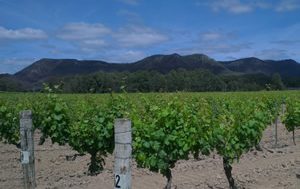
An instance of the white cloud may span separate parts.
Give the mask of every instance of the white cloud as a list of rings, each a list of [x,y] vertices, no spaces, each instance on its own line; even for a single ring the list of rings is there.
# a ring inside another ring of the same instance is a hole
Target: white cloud
[[[231,40],[237,38],[236,34],[233,32],[228,33],[219,31],[210,31],[206,32],[200,33],[200,41],[204,42],[211,41],[217,41],[221,40],[226,41]]]
[[[106,38],[111,35],[112,31],[107,27],[100,23],[91,24],[89,23],[80,22],[78,23],[70,23],[65,25],[57,34],[57,38],[70,42],[78,47],[83,51],[86,53],[96,51],[108,45],[106,41]]]
[[[206,4],[207,5],[214,11],[220,11],[224,10],[229,12],[238,14],[241,13],[245,13],[250,12],[254,9],[253,8],[251,4],[243,3],[238,0],[213,0]]]
[[[57,39],[63,40],[63,44],[71,45],[72,49],[76,49],[80,53],[85,54],[85,56],[93,56],[100,53],[105,54],[109,52],[113,52],[117,51],[122,53],[122,59],[126,61],[126,60],[130,60],[135,59],[134,57],[142,58],[142,53],[134,48],[140,48],[149,47],[153,45],[159,44],[169,39],[167,36],[152,28],[137,24],[128,25],[128,26],[113,30],[107,27],[100,23],[91,24],[82,22],[80,23],[72,23],[66,24],[63,28],[58,31],[56,35]],[[115,54],[108,53],[112,56],[117,60],[121,60]],[[54,49],[55,54],[58,49]]]
[[[16,29],[7,29],[1,26],[0,27],[0,41],[1,39],[8,40],[28,40],[43,39],[47,38],[47,34],[43,31],[39,29],[28,28]]]
[[[104,40],[98,39],[94,39],[96,40],[86,40],[82,41],[83,44],[89,46],[102,46],[106,45],[106,42]]]
[[[58,34],[57,37],[61,39],[68,40],[80,40],[95,39],[101,37],[110,33],[111,31],[110,29],[99,23],[93,24],[85,23],[82,22],[78,23],[70,23],[65,25]]]
[[[274,6],[274,4],[272,4],[272,1],[257,0],[255,1],[251,1],[253,7],[263,9],[272,9]]]
[[[119,0],[119,1],[129,5],[136,5],[140,2],[137,2],[140,0]]]
[[[117,32],[114,35],[114,37],[121,46],[128,47],[143,47],[161,43],[168,40],[168,37],[151,28],[146,27],[142,26],[132,26],[134,25],[123,28],[122,28]]]
[[[217,12],[221,11],[225,11],[236,14],[248,13],[253,11],[257,9],[268,9],[280,12],[292,11],[296,10],[300,8],[300,1],[298,0],[280,0],[278,3],[266,0],[243,0],[245,1],[239,0],[211,0],[211,1],[204,3],[200,1],[196,4],[200,6],[205,5],[209,7],[214,11]]]
[[[107,27],[100,23],[91,24],[82,22],[80,23],[71,23],[67,24],[59,31],[57,33],[56,37],[66,44],[70,45],[76,49],[82,54],[89,55],[101,52],[101,53],[105,53],[109,51],[121,50],[123,54],[126,47],[126,57],[130,56],[137,57],[138,55],[133,53],[134,51],[129,51],[128,47],[129,48],[144,47],[148,47],[166,41],[168,37],[153,29],[142,25],[131,25],[114,30]]]
[[[281,0],[280,2],[275,8],[276,11],[281,12],[292,11],[300,8],[300,1],[298,0]]]

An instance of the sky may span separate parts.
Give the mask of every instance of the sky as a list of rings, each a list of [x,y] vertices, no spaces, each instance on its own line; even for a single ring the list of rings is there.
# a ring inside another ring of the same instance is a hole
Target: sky
[[[300,62],[300,0],[0,0],[0,73],[14,73],[42,58],[64,58],[98,60],[127,63],[136,61],[148,56],[156,54],[168,54],[177,53],[183,55],[198,53],[207,55],[216,60],[232,60],[247,57],[257,57],[263,59],[293,59]]]

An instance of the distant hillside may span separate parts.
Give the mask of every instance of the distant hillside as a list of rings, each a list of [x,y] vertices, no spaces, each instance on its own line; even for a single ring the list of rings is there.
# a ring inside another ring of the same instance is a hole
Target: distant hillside
[[[210,71],[215,74],[228,73],[232,72],[225,67],[225,66],[210,58],[205,55],[197,54],[185,56],[181,56],[177,54],[173,54],[169,55],[154,55],[133,63],[128,64],[122,63],[108,63],[103,61],[85,60],[81,61],[74,59],[42,59],[35,62],[31,65],[13,75],[20,80],[30,82],[46,81],[48,78],[61,76],[72,75],[88,74],[97,72],[102,71],[106,72],[125,71],[133,72],[138,71],[143,71],[147,70],[156,71],[162,73],[166,73],[180,68],[188,70],[199,69],[205,69]]]
[[[246,58],[230,61],[217,61],[203,54],[195,54],[183,56],[176,54],[172,54],[168,55],[156,55],[150,56],[136,62],[130,63],[109,63],[104,61],[90,60],[62,59],[42,59],[35,62],[29,66],[13,75],[3,74],[0,75],[0,79],[3,87],[5,82],[6,83],[2,90],[8,86],[7,83],[13,84],[13,86],[21,86],[29,90],[41,88],[40,87],[43,82],[53,81],[57,81],[61,78],[79,76],[83,76],[97,73],[98,72],[106,73],[123,72],[127,72],[132,73],[146,71],[153,71],[162,74],[167,74],[173,70],[187,70],[185,71],[202,70],[207,71],[216,76],[233,76],[246,75],[256,77],[260,74],[270,77],[275,73],[279,73],[283,79],[292,85],[292,87],[297,87],[300,75],[300,64],[293,60],[282,60],[278,61],[270,60],[261,60],[254,57]]]
[[[201,54],[196,54],[184,56],[181,56],[177,54],[172,54],[170,55],[154,55],[128,65],[129,68],[130,66],[130,71],[152,70],[157,71],[161,73],[167,73],[171,71],[171,70],[175,70],[181,68],[186,70],[203,69],[209,70],[211,72],[217,74],[226,73],[230,72],[226,67],[214,60],[205,55]]]
[[[42,59],[35,62],[31,65],[13,75],[23,81],[32,82],[36,82],[46,80],[47,78],[63,76],[70,75],[74,75],[87,74],[96,72],[101,71],[109,71],[107,72],[116,71],[123,71],[126,66],[127,65],[121,64],[107,63],[103,61],[99,61],[87,60],[81,61],[74,59]]]
[[[300,76],[300,64],[295,61],[290,59],[288,60],[282,60],[278,61],[268,60],[264,61],[254,57],[249,58],[240,59],[232,61],[221,62],[225,67],[234,72],[237,72],[245,74],[264,73],[262,74],[270,75],[274,73],[278,73],[282,76],[284,77],[288,76],[289,77]]]
[[[268,60],[264,61],[267,62],[273,69],[273,73],[276,72],[283,76],[296,77],[300,77],[300,64],[295,61],[291,59],[286,59],[288,60],[282,60],[278,61]]]

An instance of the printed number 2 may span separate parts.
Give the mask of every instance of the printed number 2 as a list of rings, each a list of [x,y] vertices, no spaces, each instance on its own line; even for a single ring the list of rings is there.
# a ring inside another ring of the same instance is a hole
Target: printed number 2
[[[116,175],[115,182],[115,188],[121,188],[121,186],[119,186],[120,178],[120,176],[118,175]]]

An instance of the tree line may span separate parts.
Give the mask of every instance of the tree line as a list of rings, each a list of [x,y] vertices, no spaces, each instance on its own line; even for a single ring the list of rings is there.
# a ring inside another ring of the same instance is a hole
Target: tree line
[[[33,85],[33,86],[14,79],[0,78],[0,91],[38,91],[42,90],[42,83],[46,83],[52,86],[60,84],[63,93],[99,93],[120,92],[125,86],[125,90],[129,92],[169,92],[184,91],[193,92],[216,91],[248,91],[271,90],[282,90],[286,88],[300,88],[300,78],[283,78],[277,73],[270,76],[263,74],[216,75],[207,70],[199,69],[191,71],[183,69],[177,69],[164,74],[156,71],[119,72],[100,72],[84,75],[73,75],[62,77],[52,77],[46,80]]]
[[[125,87],[127,92],[167,92],[186,91],[193,92],[216,91],[247,91],[270,90],[279,90],[286,89],[280,75],[276,73],[271,76],[269,76],[262,74],[228,75],[216,75],[206,70],[197,70],[189,71],[182,69],[178,70],[173,70],[165,74],[160,73],[156,71],[121,72],[98,72],[94,74],[72,76],[61,78],[51,78],[48,83],[50,86],[53,85],[61,84],[63,92],[70,93],[98,93],[119,92]]]

